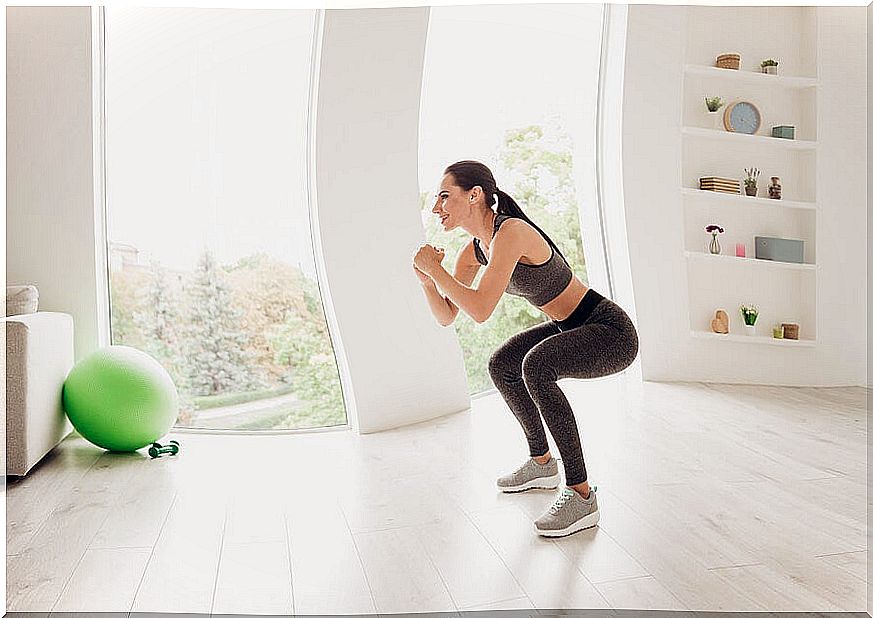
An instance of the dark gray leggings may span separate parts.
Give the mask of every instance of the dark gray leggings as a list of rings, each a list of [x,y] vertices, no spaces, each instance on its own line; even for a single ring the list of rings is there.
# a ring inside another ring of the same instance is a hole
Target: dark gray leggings
[[[543,455],[549,448],[540,414],[544,419],[557,446],[564,466],[567,486],[586,482],[587,476],[578,430],[573,411],[557,380],[563,378],[594,378],[614,374],[628,367],[638,355],[638,335],[632,321],[622,308],[607,298],[603,298],[579,326],[562,329],[562,323],[550,321],[536,325],[511,337],[490,356],[489,369],[493,382],[520,423],[527,439],[532,457]]]

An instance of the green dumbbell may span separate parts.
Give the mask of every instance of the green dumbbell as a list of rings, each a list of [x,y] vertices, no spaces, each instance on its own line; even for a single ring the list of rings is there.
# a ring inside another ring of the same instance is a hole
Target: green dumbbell
[[[153,443],[151,447],[149,447],[148,453],[153,458],[159,457],[163,454],[169,454],[172,456],[176,455],[180,449],[179,443],[175,440],[171,440],[169,444],[165,446],[163,446],[157,442]]]

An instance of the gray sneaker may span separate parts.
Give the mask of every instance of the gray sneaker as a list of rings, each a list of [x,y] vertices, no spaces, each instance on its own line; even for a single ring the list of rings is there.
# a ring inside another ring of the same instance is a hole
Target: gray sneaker
[[[498,478],[497,486],[502,492],[513,493],[535,488],[553,489],[559,486],[560,476],[555,456],[551,458],[544,464],[540,464],[533,458],[528,459],[523,465],[513,472]]]
[[[556,537],[565,536],[596,525],[600,517],[596,496],[596,487],[591,488],[588,499],[583,499],[581,495],[571,488],[564,486],[547,512],[534,522],[537,531],[541,536]]]

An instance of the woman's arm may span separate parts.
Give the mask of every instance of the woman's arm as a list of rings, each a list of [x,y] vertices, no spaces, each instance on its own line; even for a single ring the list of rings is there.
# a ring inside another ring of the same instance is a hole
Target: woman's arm
[[[451,302],[440,293],[432,279],[427,276],[427,282],[421,282],[421,285],[424,290],[426,298],[430,307],[431,311],[441,326],[447,326],[453,322],[456,314],[452,310],[450,306]]]
[[[525,237],[524,222],[508,221],[499,229],[492,242],[491,259],[476,289],[450,275],[439,263],[433,266],[428,273],[436,284],[448,297],[452,301],[478,323],[486,321],[493,312],[508,284],[515,266],[523,253],[522,249]]]
[[[441,294],[434,281],[430,277],[421,273],[425,277],[419,276],[420,281],[432,312],[440,325],[447,326],[453,323],[459,312],[458,306],[450,299]],[[472,283],[481,265],[475,258],[472,242],[466,245],[458,255],[455,268],[455,278],[466,285]],[[421,272],[417,269],[417,274]]]

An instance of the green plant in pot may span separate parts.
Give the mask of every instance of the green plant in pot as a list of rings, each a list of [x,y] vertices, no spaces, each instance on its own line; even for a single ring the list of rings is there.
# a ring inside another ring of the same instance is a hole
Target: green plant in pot
[[[757,180],[760,173],[760,169],[752,167],[754,168],[743,168],[746,173],[746,178],[744,179],[745,191],[747,196],[757,196]]]
[[[759,313],[758,309],[755,305],[751,305],[742,304],[740,308],[741,316],[742,314],[746,334],[750,335],[754,335],[756,330],[755,326]]]
[[[705,102],[711,126],[716,129],[722,128],[722,114],[719,112],[720,108],[724,106],[723,100],[718,95],[713,97],[705,97]]]
[[[777,74],[777,70],[778,62],[773,59],[767,59],[761,62],[762,73],[771,74]]]

